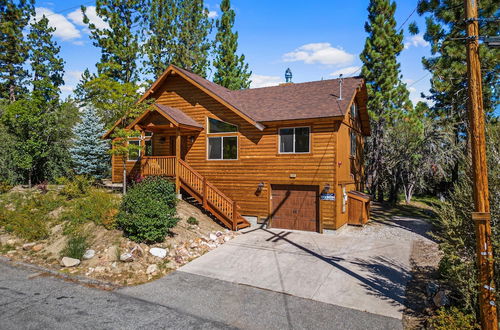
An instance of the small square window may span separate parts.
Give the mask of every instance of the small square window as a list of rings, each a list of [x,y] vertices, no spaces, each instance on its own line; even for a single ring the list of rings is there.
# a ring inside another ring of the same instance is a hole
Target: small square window
[[[283,128],[279,130],[279,139],[280,141],[279,146],[279,153],[310,153],[310,127],[299,127],[297,128]]]
[[[233,160],[237,159],[238,155],[238,138],[235,136],[226,136],[222,137],[208,137],[208,159],[213,160]]]
[[[137,161],[140,157],[141,153],[140,149],[136,149],[134,148],[133,150],[129,150],[128,160],[131,161]],[[136,140],[135,140],[127,142],[130,144],[137,145],[139,148],[140,146],[140,141]]]

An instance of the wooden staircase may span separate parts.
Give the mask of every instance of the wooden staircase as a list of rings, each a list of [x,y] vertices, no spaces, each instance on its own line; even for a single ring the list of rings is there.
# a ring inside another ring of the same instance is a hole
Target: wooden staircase
[[[176,177],[178,175],[180,187],[199,203],[201,207],[209,212],[230,229],[236,231],[250,226],[250,223],[238,213],[239,207],[236,202],[229,198],[203,176],[184,161],[180,159],[176,165],[176,158],[170,156],[156,157],[152,157],[144,157],[142,164],[142,173],[144,176],[153,175],[164,175]]]

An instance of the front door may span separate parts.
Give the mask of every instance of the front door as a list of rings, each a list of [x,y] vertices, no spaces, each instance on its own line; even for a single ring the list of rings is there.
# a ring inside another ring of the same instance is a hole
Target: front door
[[[184,161],[188,150],[188,137],[184,135],[182,136],[181,137],[181,159]],[[176,155],[176,136],[170,136],[170,155]]]
[[[272,210],[271,227],[276,228],[291,229],[309,231],[318,231],[318,186],[302,185],[272,185]]]

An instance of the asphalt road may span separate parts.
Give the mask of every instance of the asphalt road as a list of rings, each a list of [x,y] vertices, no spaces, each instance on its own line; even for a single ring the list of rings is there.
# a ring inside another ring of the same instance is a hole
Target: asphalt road
[[[233,328],[252,329],[402,329],[401,320],[314,301],[275,292],[218,280],[178,271],[161,279],[144,285],[112,291],[105,291],[41,274],[0,261],[0,329],[174,329],[229,329]]]

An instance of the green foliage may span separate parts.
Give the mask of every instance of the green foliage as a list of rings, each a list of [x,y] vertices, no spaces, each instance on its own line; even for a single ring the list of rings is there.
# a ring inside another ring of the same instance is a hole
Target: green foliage
[[[72,233],[76,232],[86,223],[92,222],[97,225],[101,225],[108,229],[115,228],[115,223],[119,205],[119,200],[116,195],[101,189],[92,188],[88,190],[86,195],[80,198],[74,199],[72,203],[68,204],[68,208],[63,213],[61,219],[66,222],[65,233]]]
[[[451,307],[450,309],[446,309],[442,308],[438,310],[437,314],[429,320],[429,325],[431,329],[438,330],[449,330],[453,329],[468,330],[479,330],[480,326],[476,323],[473,315],[469,314],[465,314],[455,307]]]
[[[175,51],[172,57],[172,64],[188,70],[201,76],[206,77],[206,71],[209,66],[209,53],[211,46],[209,39],[209,35],[211,31],[213,22],[208,17],[208,9],[204,7],[204,0],[184,0],[178,2],[178,16],[177,23],[178,27],[177,40]]]
[[[453,191],[447,201],[439,206],[436,211],[439,216],[435,219],[436,235],[440,248],[444,254],[439,267],[440,273],[443,279],[452,290],[451,298],[454,303],[467,314],[478,314],[478,284],[476,261],[476,245],[474,224],[471,217],[474,207],[471,189],[470,165],[466,163],[459,180],[453,187]],[[500,267],[499,263],[500,243],[500,178],[500,124],[488,128],[487,142],[488,146],[489,186],[491,206],[492,226],[492,240],[495,259],[495,282],[500,284]]]
[[[199,222],[195,217],[191,216],[187,219],[187,223],[191,225],[198,225],[199,223]]]
[[[4,181],[0,181],[0,194],[6,193],[10,191],[13,187],[13,186],[8,183]]]
[[[50,222],[49,213],[64,203],[57,195],[53,193],[41,194],[37,193],[28,195],[20,193],[11,193],[6,196],[2,196],[0,203],[0,224],[5,230],[14,234],[19,237],[30,241],[48,238],[49,232],[47,225]]]
[[[30,16],[34,14],[34,0],[22,0],[18,1],[12,0],[4,0],[0,7],[0,96],[12,102],[19,98],[25,91],[24,81],[28,74],[25,65],[28,58],[28,51],[29,47],[23,34],[23,30],[29,24]]]
[[[73,235],[68,238],[65,248],[61,252],[61,257],[68,257],[78,259],[82,259],[85,252],[89,247],[88,236],[84,235]]]
[[[365,29],[368,34],[363,52],[360,56],[363,63],[362,75],[365,79],[368,93],[368,106],[372,134],[367,139],[365,156],[367,161],[366,174],[370,179],[371,184],[368,188],[374,196],[377,192],[380,200],[383,196],[381,190],[387,177],[384,173],[384,156],[380,151],[387,147],[387,142],[384,138],[384,131],[396,122],[402,119],[411,108],[411,103],[409,99],[409,93],[405,85],[400,81],[400,66],[396,59],[404,48],[402,31],[397,31],[394,15],[397,5],[389,0],[371,0],[368,7],[368,20],[365,24]]]
[[[103,21],[107,23],[108,27],[104,28],[99,28],[88,19],[86,7],[82,5],[82,11],[84,15],[84,23],[88,25],[90,32],[90,38],[95,41],[93,45],[101,49],[101,61],[97,64],[98,76],[105,75],[116,82],[123,83],[129,83],[137,81],[137,62],[140,50],[138,33],[134,29],[134,25],[139,24],[141,16],[140,12],[145,5],[145,1],[141,0],[97,0],[95,4],[97,14]]]
[[[73,140],[73,145],[70,149],[71,156],[73,161],[73,167],[76,173],[82,175],[87,175],[96,178],[103,178],[107,174],[109,166],[108,141],[101,139],[105,132],[104,126],[95,110],[89,106],[81,110],[81,121],[73,127],[73,132],[75,137]]]
[[[215,39],[215,58],[213,64],[216,70],[214,74],[214,82],[227,88],[233,90],[238,90],[250,87],[250,79],[251,71],[249,71],[248,65],[245,61],[245,55],[238,56],[236,53],[238,45],[238,32],[232,32],[235,19],[235,13],[230,4],[230,0],[223,0],[220,5],[222,16],[216,23],[217,29],[217,33]]]
[[[81,175],[76,175],[71,179],[64,177],[57,179],[57,184],[64,186],[59,193],[69,199],[72,199],[84,196],[88,193],[93,183],[93,179],[88,178],[87,176]]]
[[[43,104],[57,102],[59,97],[59,87],[64,84],[63,76],[64,74],[64,61],[58,56],[60,49],[56,42],[52,40],[52,35],[56,29],[49,26],[49,21],[44,15],[40,20],[36,20],[30,24],[30,31],[28,35],[28,40],[30,47],[30,56],[29,56],[32,75],[31,83],[32,87],[32,92],[31,97],[38,102]]]
[[[126,236],[135,241],[150,243],[163,241],[171,228],[177,224],[176,209],[177,198],[175,192],[175,185],[167,179],[159,177],[150,177],[139,183],[134,185],[123,199],[118,217],[118,226],[123,229]]]

